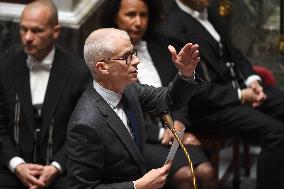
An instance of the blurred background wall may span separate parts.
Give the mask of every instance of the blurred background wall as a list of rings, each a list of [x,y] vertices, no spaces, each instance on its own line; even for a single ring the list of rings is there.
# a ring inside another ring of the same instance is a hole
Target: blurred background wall
[[[280,66],[282,63],[278,48],[278,43],[280,32],[280,2],[281,0],[266,1],[268,0],[220,0],[221,3],[227,3],[231,6],[230,13],[227,17],[229,24],[232,38],[235,45],[242,50],[245,55],[250,59],[253,64],[265,66],[273,72],[277,80],[277,86],[284,89],[284,70],[281,70]],[[95,29],[99,27],[98,20],[100,13],[100,5],[105,0],[53,0],[59,10],[59,16],[63,29],[58,44],[63,48],[71,53],[82,57],[82,48],[86,37]],[[18,23],[21,12],[25,3],[32,1],[30,0],[10,0],[0,1],[0,56],[7,56],[21,49],[19,37],[19,30]],[[170,0],[163,0],[165,8]]]
[[[284,89],[284,73],[281,69],[280,65],[284,65],[284,62],[281,58],[279,52],[278,44],[280,33],[280,0],[266,1],[268,0],[231,0],[232,4],[232,15],[228,18],[230,23],[231,33],[232,38],[235,45],[236,46],[241,49],[244,54],[250,59],[253,64],[260,65],[267,67],[272,70],[277,79],[277,85],[283,89]]]

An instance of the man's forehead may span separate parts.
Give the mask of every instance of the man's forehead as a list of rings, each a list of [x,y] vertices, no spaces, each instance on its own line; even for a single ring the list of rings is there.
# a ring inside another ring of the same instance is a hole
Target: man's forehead
[[[132,45],[130,40],[123,38],[119,38],[119,39],[114,41],[115,51],[113,54],[116,55],[122,55],[129,52],[133,49],[133,45]]]
[[[34,7],[27,7],[24,11],[21,18],[21,22],[33,22],[43,24],[47,24],[50,19],[50,11],[45,7],[40,7],[37,9]]]

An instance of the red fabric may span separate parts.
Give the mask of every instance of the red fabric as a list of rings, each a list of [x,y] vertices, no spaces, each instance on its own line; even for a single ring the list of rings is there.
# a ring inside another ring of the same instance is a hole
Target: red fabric
[[[276,84],[276,80],[272,72],[268,69],[262,66],[253,66],[254,71],[261,77],[264,84],[264,85],[269,86],[275,86]]]

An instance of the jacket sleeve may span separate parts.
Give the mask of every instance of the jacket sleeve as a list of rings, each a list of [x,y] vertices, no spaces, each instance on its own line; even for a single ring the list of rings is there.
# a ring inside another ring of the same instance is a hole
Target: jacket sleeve
[[[146,85],[141,85],[137,84],[135,88],[139,91],[133,94],[139,94],[139,100],[142,108],[144,112],[157,113],[158,113],[155,104],[158,100],[164,100],[167,104],[170,110],[180,109],[182,106],[186,104],[199,89],[200,85],[199,81],[197,82],[188,82],[184,80],[179,76],[178,75],[168,87],[157,88]]]
[[[5,80],[4,76],[3,71],[5,71],[3,63],[0,67],[0,146],[1,144],[0,149],[1,149],[0,154],[0,158],[1,158],[0,162],[1,164],[5,164],[7,166],[11,158],[17,156],[21,157],[20,156],[19,150],[17,149],[15,144],[11,139],[10,137],[11,133],[9,133],[9,129],[11,122],[9,121],[9,117],[6,105],[6,101],[4,91],[4,86],[2,82],[6,81]]]

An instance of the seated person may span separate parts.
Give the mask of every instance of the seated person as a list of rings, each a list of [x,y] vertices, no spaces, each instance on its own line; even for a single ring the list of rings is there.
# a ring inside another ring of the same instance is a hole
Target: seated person
[[[147,84],[157,87],[168,86],[178,71],[173,64],[170,56],[167,51],[167,39],[160,35],[157,35],[154,31],[156,25],[160,18],[159,10],[161,5],[159,1],[147,0],[110,0],[105,2],[102,9],[101,22],[101,27],[113,27],[124,30],[129,34],[131,41],[138,53],[137,55],[141,62],[138,66],[138,81],[143,84]],[[160,167],[164,162],[170,147],[169,140],[172,134],[170,130],[162,127],[158,117],[144,113],[146,132],[145,160],[149,169]],[[204,188],[212,189],[217,187],[217,177],[214,173],[213,167],[208,161],[200,146],[192,145],[187,147],[193,162],[200,185]],[[167,186],[173,185],[172,188],[192,188],[192,177],[185,157],[181,149],[179,149],[173,163],[170,174],[170,178]],[[198,141],[192,134],[186,133],[183,141],[189,146],[190,142],[198,145]],[[175,121],[175,127],[184,128],[183,122]],[[154,151],[159,153],[152,153]]]
[[[225,19],[219,16],[217,7],[215,7],[214,1],[208,0],[175,0],[169,8],[164,21],[159,30],[166,35],[173,44],[179,47],[186,41],[192,41],[200,45],[201,61],[196,71],[199,76],[203,77],[206,82],[189,103],[184,112],[184,116],[178,119],[186,123],[186,120],[190,120],[193,128],[196,132],[204,132],[238,137],[247,141],[261,146],[262,150],[258,158],[257,171],[257,189],[273,189],[284,188],[283,177],[284,179],[284,166],[282,162],[284,158],[284,93],[276,88],[262,86],[260,77],[254,72],[250,63],[244,55],[232,45]]]
[[[72,56],[67,54],[54,44],[59,35],[61,27],[58,22],[57,9],[51,1],[43,0],[34,2],[25,6],[20,19],[20,32],[21,40],[24,52],[18,52],[8,58],[4,63],[0,63],[0,137],[3,141],[0,156],[0,189],[19,189],[24,188],[35,189],[42,188],[63,189],[67,188],[66,183],[66,168],[65,149],[66,129],[69,119],[77,101],[91,77],[90,73],[86,65],[78,59]]]

